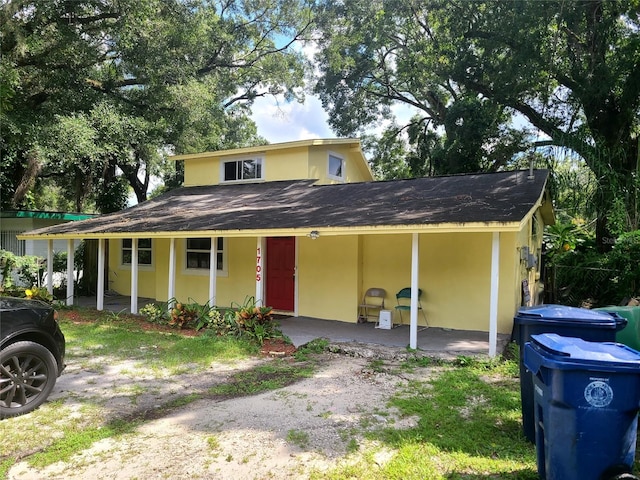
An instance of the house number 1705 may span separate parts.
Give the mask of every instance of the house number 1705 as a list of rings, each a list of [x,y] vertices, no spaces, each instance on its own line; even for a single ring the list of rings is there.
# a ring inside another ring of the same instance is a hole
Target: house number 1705
[[[256,267],[256,281],[261,281],[262,263],[262,257],[261,248],[259,247],[257,248]]]

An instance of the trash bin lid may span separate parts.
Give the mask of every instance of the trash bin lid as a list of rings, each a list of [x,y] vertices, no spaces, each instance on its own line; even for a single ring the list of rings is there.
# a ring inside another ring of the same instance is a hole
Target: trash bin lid
[[[591,342],[572,337],[566,337],[551,333],[531,335],[531,347],[539,354],[541,365],[551,368],[562,369],[583,369],[612,372],[627,372],[631,371],[640,375],[640,353],[623,344],[610,342]]]
[[[556,305],[551,304],[520,308],[514,320],[521,324],[538,323],[559,323],[574,326],[587,323],[590,327],[597,328],[618,328],[619,323],[623,321],[626,326],[626,321],[614,312],[589,310],[589,309]]]

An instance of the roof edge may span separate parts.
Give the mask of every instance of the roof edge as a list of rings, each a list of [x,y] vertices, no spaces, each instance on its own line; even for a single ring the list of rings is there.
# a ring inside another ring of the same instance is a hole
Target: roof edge
[[[256,146],[197,153],[195,154],[187,154],[170,156],[169,159],[177,161],[182,160],[191,160],[214,157],[232,156],[266,151],[281,150],[304,147],[357,144],[360,149],[360,140],[355,138],[328,138],[326,139],[309,139],[285,142]]]
[[[249,237],[308,236],[311,231],[317,231],[322,236],[361,235],[372,234],[433,233],[447,233],[460,232],[471,233],[494,232],[517,232],[521,227],[520,222],[478,222],[474,223],[445,223],[417,225],[393,225],[346,227],[309,226],[294,228],[288,228],[261,230],[257,229],[237,230],[185,231],[139,232],[134,234],[130,232],[104,233],[93,233],[75,234],[71,233],[55,234],[32,234],[24,232],[16,236],[20,239],[40,240],[103,239],[142,238],[156,238],[160,239],[177,238],[230,237]]]

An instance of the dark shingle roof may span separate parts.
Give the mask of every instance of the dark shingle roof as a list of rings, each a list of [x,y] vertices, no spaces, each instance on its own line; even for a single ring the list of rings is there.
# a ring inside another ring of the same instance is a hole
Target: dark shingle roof
[[[180,188],[122,211],[79,222],[74,222],[29,232],[34,235],[51,234],[102,235],[112,233],[145,233],[258,230],[298,228],[410,226],[436,224],[500,223],[520,222],[542,197],[548,175],[547,170],[537,170],[531,180],[528,171],[519,171],[346,184],[314,185],[314,180],[281,181],[245,184],[232,184]]]

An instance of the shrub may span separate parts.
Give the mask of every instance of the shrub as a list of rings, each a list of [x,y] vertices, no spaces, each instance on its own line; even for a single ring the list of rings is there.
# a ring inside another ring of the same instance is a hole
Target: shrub
[[[272,316],[272,307],[263,307],[257,306],[254,297],[247,297],[244,304],[235,310],[235,318],[240,334],[249,338],[261,344],[267,339],[276,337],[280,335],[275,322]]]
[[[149,303],[143,307],[140,311],[141,314],[146,317],[147,321],[158,324],[168,323],[168,318],[169,316],[166,308],[164,308],[154,303]]]
[[[171,309],[170,314],[169,325],[173,326],[177,326],[178,328],[182,328],[191,324],[194,324],[198,316],[198,312],[196,308],[194,308],[193,304],[189,304],[175,303],[174,307]]]
[[[2,288],[7,290],[14,286],[14,281],[13,274],[16,273],[20,283],[24,286],[30,286],[39,285],[39,280],[43,271],[43,260],[38,257],[29,255],[21,256],[16,255],[11,252],[4,250],[0,250],[0,272],[2,276]]]
[[[574,305],[581,305],[586,301],[594,306],[618,304],[624,299],[640,295],[640,230],[623,234],[617,238],[610,252],[602,253],[598,252],[595,243],[592,239],[584,240],[575,247],[565,250],[556,248],[553,255],[547,256],[550,266],[554,269],[555,291],[557,295],[552,301]]]
[[[37,300],[40,300],[50,304],[53,303],[54,298],[48,291],[46,287],[33,287],[25,290],[25,297]]]
[[[163,323],[180,328],[193,328],[197,330],[205,329],[219,336],[225,336],[244,337],[261,345],[267,339],[282,336],[272,315],[272,307],[265,307],[257,306],[253,297],[247,297],[242,305],[234,303],[230,309],[221,309],[210,306],[208,302],[204,304],[199,304],[191,299],[189,303],[182,303],[173,298],[163,307],[151,302],[139,311],[149,321],[153,323]],[[171,308],[167,308],[169,304],[175,305]]]

